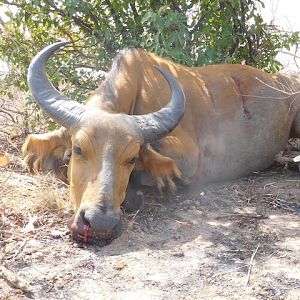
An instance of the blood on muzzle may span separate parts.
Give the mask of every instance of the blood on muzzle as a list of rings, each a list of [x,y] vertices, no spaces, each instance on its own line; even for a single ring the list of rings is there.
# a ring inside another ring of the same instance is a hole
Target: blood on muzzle
[[[118,237],[121,232],[121,219],[119,214],[112,209],[103,210],[93,206],[86,206],[79,209],[75,216],[71,219],[68,226],[72,234],[76,238],[84,239],[84,243],[91,242],[96,242],[108,240],[111,240]]]

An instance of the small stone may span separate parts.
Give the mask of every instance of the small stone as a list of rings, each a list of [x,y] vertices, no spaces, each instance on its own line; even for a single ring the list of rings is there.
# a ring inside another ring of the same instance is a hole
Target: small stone
[[[66,231],[57,230],[53,230],[52,232],[51,230],[50,236],[55,239],[63,238],[61,237],[64,236],[66,233]]]
[[[123,260],[118,260],[120,261],[115,262],[114,266],[113,266],[115,270],[121,271],[123,269],[128,266],[127,262]]]
[[[183,251],[175,251],[177,252],[173,252],[172,255],[175,257],[184,257],[185,255]]]

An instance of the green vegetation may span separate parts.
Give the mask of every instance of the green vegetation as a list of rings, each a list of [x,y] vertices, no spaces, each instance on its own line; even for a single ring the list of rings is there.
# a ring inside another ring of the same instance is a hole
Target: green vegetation
[[[112,59],[121,48],[138,47],[169,57],[178,62],[191,66],[197,66],[215,63],[245,63],[272,72],[278,71],[282,66],[275,58],[279,50],[283,48],[288,49],[299,40],[298,33],[282,33],[274,26],[266,25],[259,12],[259,7],[263,6],[263,0],[148,0],[18,0],[0,0],[0,9],[6,11],[7,21],[0,20],[0,58],[9,64],[10,72],[6,77],[6,83],[19,87],[23,91],[27,91],[26,78],[28,64],[37,51],[46,45],[62,39],[73,41],[73,47],[63,50],[49,63],[48,70],[52,81],[63,90],[66,86],[71,96],[81,101],[86,93],[95,88],[99,80],[91,74],[97,70],[108,70]],[[77,87],[70,90],[70,86]]]

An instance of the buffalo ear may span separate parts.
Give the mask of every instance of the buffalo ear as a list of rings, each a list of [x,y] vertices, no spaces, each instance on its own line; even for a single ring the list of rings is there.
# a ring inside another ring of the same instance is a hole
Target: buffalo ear
[[[139,156],[139,161],[137,162],[136,169],[138,172],[143,170],[147,172],[155,178],[159,190],[162,191],[163,187],[165,186],[164,181],[167,181],[169,187],[171,191],[174,191],[176,188],[174,183],[172,179],[174,177],[181,178],[181,173],[174,160],[173,159],[163,155],[154,150],[149,146],[143,146],[140,151]]]
[[[41,134],[33,134],[29,135],[23,145],[22,150],[24,157],[24,165],[28,168],[30,172],[35,173],[41,172],[45,174],[50,172],[55,174],[58,178],[66,182],[68,181],[67,176],[67,171],[68,165],[70,158],[71,150],[70,152],[71,142],[70,137],[65,134],[63,129],[59,129],[52,132]]]

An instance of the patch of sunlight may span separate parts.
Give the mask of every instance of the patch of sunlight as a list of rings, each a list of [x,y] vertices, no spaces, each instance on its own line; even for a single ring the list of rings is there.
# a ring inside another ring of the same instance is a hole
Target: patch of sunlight
[[[277,276],[284,277],[291,279],[291,278],[300,280],[300,272],[299,268],[295,268],[290,266],[289,260],[284,260],[283,258],[279,258],[272,256],[271,257],[265,260],[264,263],[264,271],[262,272],[278,274],[277,275]]]
[[[286,228],[292,229],[291,228],[299,229],[299,220],[296,219],[292,220],[288,219],[288,217],[284,215],[269,215],[269,219],[273,221],[276,221],[276,224],[282,225]]]
[[[229,222],[212,221],[207,221],[206,223],[209,225],[213,226],[217,226],[228,227],[232,225],[232,222],[227,221]]]

